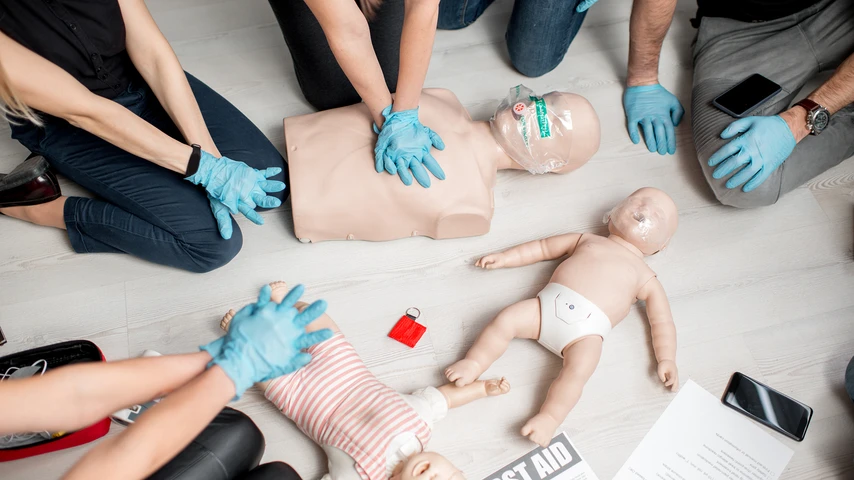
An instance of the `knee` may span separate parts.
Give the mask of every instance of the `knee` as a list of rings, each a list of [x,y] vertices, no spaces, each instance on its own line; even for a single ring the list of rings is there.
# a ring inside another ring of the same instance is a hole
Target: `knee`
[[[196,441],[202,445],[212,453],[223,467],[232,474],[246,472],[256,467],[260,462],[265,449],[265,440],[263,434],[254,422],[245,413],[226,407],[214,419],[211,423],[212,435],[204,436],[205,431]]]
[[[289,465],[282,462],[273,462],[259,466],[244,476],[240,477],[240,480],[301,480],[301,478],[297,472]]]
[[[243,242],[242,233],[236,223],[232,220],[233,231],[231,238],[227,240],[223,239],[217,229],[202,231],[184,235],[184,250],[186,254],[186,260],[185,269],[195,273],[207,273],[228,264],[241,250]]]
[[[511,63],[516,70],[527,77],[539,77],[548,73],[558,66],[563,57],[557,58],[548,58],[532,55],[528,52],[522,52],[510,47],[509,52]]]
[[[727,189],[724,185],[725,179],[716,181],[721,184],[712,187],[715,196],[720,203],[727,206],[744,209],[761,207],[773,205],[778,199],[776,194],[772,194],[760,188],[750,192],[745,192],[740,188]]]
[[[324,89],[320,89],[314,86],[308,86],[302,87],[302,91],[305,98],[312,107],[319,111],[322,111],[352,105],[360,102],[362,100],[349,83],[338,88]]]

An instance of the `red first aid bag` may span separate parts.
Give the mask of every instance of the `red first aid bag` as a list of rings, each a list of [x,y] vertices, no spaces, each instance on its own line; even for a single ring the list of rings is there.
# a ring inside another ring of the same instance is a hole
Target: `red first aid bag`
[[[66,365],[89,362],[101,362],[105,360],[101,351],[94,343],[84,340],[74,340],[37,348],[16,353],[0,358],[0,373],[4,373],[11,367],[21,368],[30,366],[40,360],[47,361],[47,371]],[[110,427],[110,421],[108,417],[90,426],[52,439],[45,439],[40,442],[23,446],[4,449],[0,446],[0,462],[11,461],[78,446],[95,440],[107,434]]]

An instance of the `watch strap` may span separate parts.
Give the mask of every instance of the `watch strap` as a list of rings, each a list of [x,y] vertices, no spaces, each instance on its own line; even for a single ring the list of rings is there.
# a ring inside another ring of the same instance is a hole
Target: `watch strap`
[[[796,106],[800,106],[804,108],[809,112],[816,108],[821,108],[821,105],[807,98],[804,98],[795,104]]]
[[[187,177],[194,175],[198,170],[200,162],[201,156],[201,149],[200,145],[196,144],[192,144],[191,146],[193,149],[189,159],[187,169],[185,175]]]

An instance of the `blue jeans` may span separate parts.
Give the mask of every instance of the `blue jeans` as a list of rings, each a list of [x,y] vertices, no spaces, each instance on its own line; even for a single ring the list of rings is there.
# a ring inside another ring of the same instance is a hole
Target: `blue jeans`
[[[511,62],[520,73],[529,77],[538,77],[551,71],[562,61],[572,41],[581,27],[587,12],[577,13],[575,9],[582,0],[516,0],[513,9],[505,36]],[[494,0],[441,0],[439,10],[438,28],[452,30],[466,27],[474,22]]]
[[[96,195],[96,199],[69,197],[65,205],[64,216],[71,245],[77,253],[127,253],[149,261],[194,272],[208,272],[224,265],[237,255],[242,246],[242,235],[236,223],[230,241],[221,238],[204,189],[184,180],[182,176],[131,154],[61,119],[46,117],[42,128],[31,125],[12,125],[12,137],[33,152],[44,156],[55,170]],[[234,106],[199,80],[186,74],[212,138],[222,154],[232,159],[242,161],[255,168],[280,167],[284,172],[273,178],[287,183],[287,168],[281,155],[265,136]],[[140,81],[130,85],[127,90],[113,100],[173,138],[186,141],[147,85]],[[273,194],[284,201],[289,196],[287,190]]]

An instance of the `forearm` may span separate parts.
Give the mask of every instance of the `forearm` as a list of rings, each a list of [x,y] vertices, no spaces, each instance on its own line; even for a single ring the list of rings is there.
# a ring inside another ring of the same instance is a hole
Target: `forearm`
[[[65,479],[118,478],[136,479],[147,477],[175,456],[200,433],[235,394],[234,384],[218,366],[214,366],[160,402],[120,435],[103,441],[90,451],[66,474]]]
[[[392,103],[392,97],[386,85],[383,73],[373,48],[367,21],[353,0],[306,0],[307,4],[321,25],[330,47],[340,67],[364,102],[368,107],[374,121],[379,127],[385,120],[381,114],[383,109]]]
[[[405,14],[400,46],[400,66],[393,110],[397,111],[408,110],[418,107],[420,97],[432,53],[438,18],[438,0],[407,0],[405,4]]]
[[[40,377],[36,377],[4,383],[3,390],[9,389],[0,395],[0,412],[35,411],[37,415],[3,415],[0,424],[0,434],[24,431],[70,431],[85,427],[124,407],[148,401],[168,393],[186,383],[204,370],[211,357],[204,352],[190,354],[140,358],[114,362],[78,364],[53,370]],[[21,410],[25,404],[29,408]]]
[[[488,396],[486,390],[485,381],[479,380],[462,387],[458,387],[454,384],[446,384],[437,388],[445,397],[448,402],[448,408],[450,409],[459,407]]]
[[[832,76],[816,90],[806,97],[828,109],[829,113],[832,115],[844,107],[854,102],[854,55],[851,55],[840,65]],[[797,143],[811,133],[806,125],[807,110],[802,107],[795,106],[779,115],[788,123]]]
[[[525,243],[509,249],[502,253],[505,258],[505,267],[513,267],[529,265],[543,261],[556,259],[566,255],[572,255],[582,235],[575,233],[558,235]]]
[[[658,363],[666,360],[675,361],[676,357],[677,343],[677,337],[675,325],[671,316],[662,316],[654,319],[650,317],[650,325],[654,355]]]
[[[658,70],[661,47],[672,20],[677,2],[676,0],[634,0],[630,22],[630,40],[627,82],[627,86],[650,85],[658,83]]]

